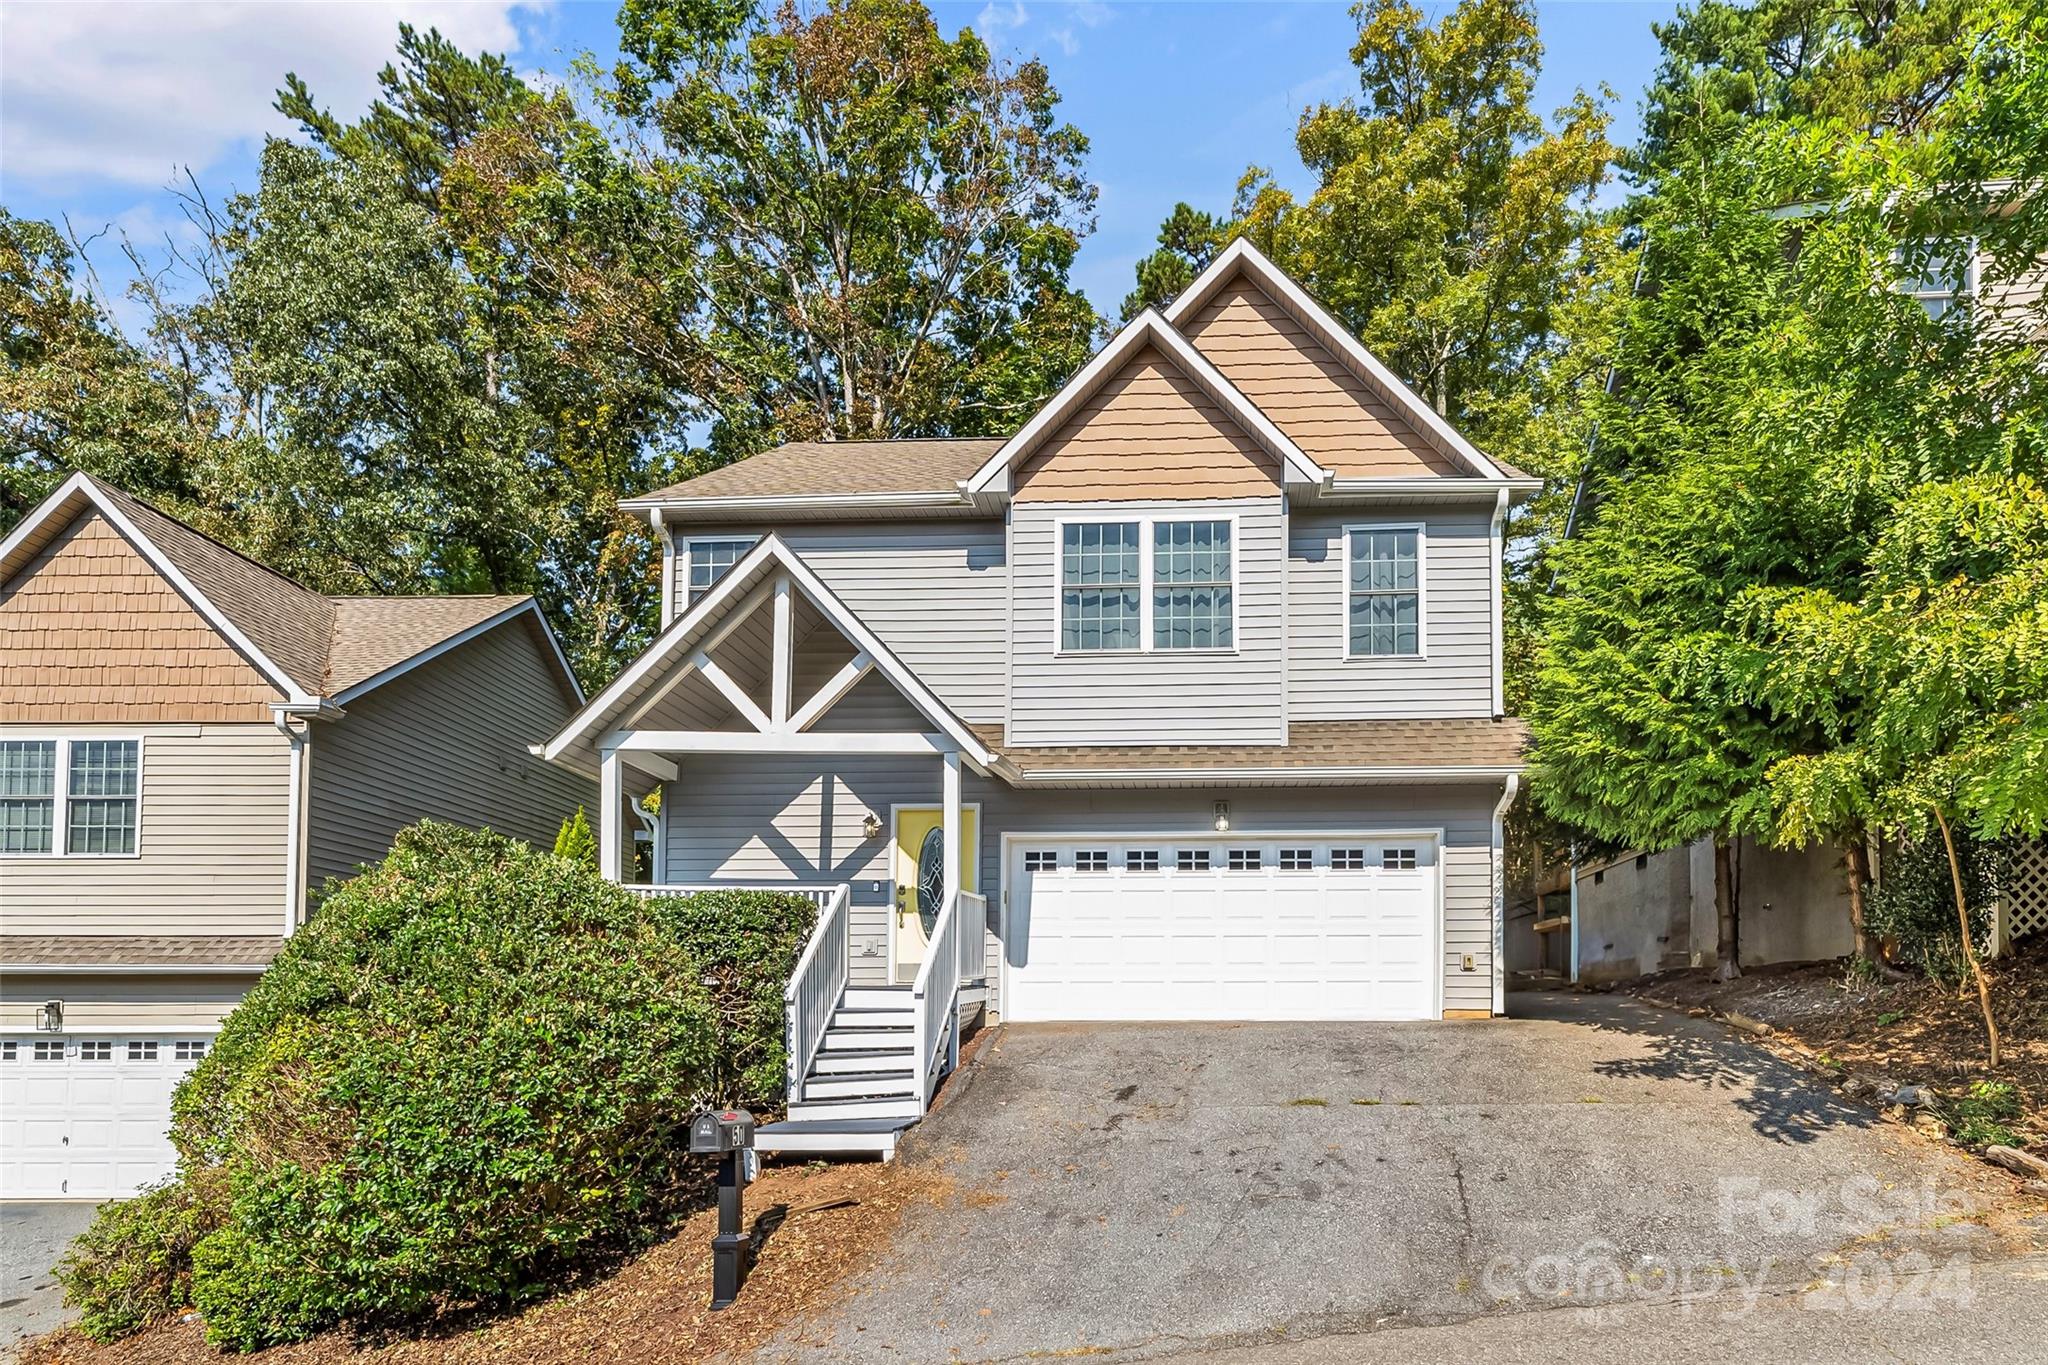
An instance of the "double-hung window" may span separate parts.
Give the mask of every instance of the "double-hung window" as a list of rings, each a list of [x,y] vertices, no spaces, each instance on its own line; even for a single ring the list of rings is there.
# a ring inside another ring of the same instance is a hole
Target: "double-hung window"
[[[29,739],[0,741],[0,855],[129,856],[137,852],[140,792],[140,741],[133,739]]]
[[[1062,652],[1226,650],[1234,648],[1234,523],[1228,519],[1147,518],[1116,522],[1063,522],[1059,529],[1060,576],[1059,647]]]
[[[1153,524],[1152,644],[1155,649],[1227,649],[1233,646],[1232,527],[1228,520],[1207,521],[1158,521]]]
[[[1347,531],[1347,652],[1351,657],[1420,656],[1423,651],[1423,530],[1418,526],[1357,526]]]
[[[691,606],[746,554],[757,541],[752,537],[689,538],[684,543],[687,577],[687,595],[685,607]]]

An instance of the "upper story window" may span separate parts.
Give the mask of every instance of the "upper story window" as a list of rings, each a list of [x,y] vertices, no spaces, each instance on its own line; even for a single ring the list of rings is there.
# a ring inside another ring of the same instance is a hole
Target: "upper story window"
[[[0,854],[37,855],[130,856],[137,851],[140,790],[139,741],[134,739],[38,739],[0,741]],[[64,773],[61,800],[58,788],[58,772]]]
[[[1059,525],[1061,595],[1058,645],[1061,651],[1127,651],[1224,650],[1234,648],[1233,523],[1227,519],[1143,519],[1116,522],[1070,521]]]
[[[1940,319],[1975,292],[1975,243],[1966,242],[1949,245],[1946,250],[1937,242],[1922,243],[1924,258],[1918,262],[1919,272],[1903,276],[1897,285],[1901,292],[1921,303],[1931,318]],[[1905,258],[1902,252],[1899,257],[1902,264]]]
[[[1061,648],[1067,650],[1112,650],[1140,647],[1141,557],[1139,553],[1139,522],[1121,523],[1071,523],[1061,527]]]
[[[757,539],[752,537],[692,538],[684,542],[687,577],[687,597],[685,607],[692,605],[753,547]]]
[[[1152,642],[1155,649],[1227,649],[1233,646],[1232,529],[1229,521],[1159,521],[1153,527]]]
[[[1347,653],[1352,657],[1419,656],[1423,653],[1423,576],[1424,534],[1421,526],[1356,526],[1347,529]]]

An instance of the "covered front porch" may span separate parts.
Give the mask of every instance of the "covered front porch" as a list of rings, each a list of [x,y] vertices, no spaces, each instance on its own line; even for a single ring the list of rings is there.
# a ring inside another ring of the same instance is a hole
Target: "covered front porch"
[[[980,811],[965,797],[965,784],[988,776],[997,758],[772,534],[685,612],[546,749],[548,758],[594,766],[600,787],[597,834],[603,875],[647,896],[716,888],[799,891],[819,904],[819,920],[785,991],[790,1121],[762,1130],[765,1149],[891,1152],[899,1130],[922,1117],[935,1086],[957,1060],[962,1021],[979,1009],[986,975],[988,902],[976,890]],[[749,784],[787,789],[809,818],[785,827],[703,797]],[[695,820],[689,855],[670,847],[678,820]],[[889,800],[865,798],[852,787],[881,781]],[[876,923],[886,926],[884,961],[875,961]],[[866,929],[856,950],[855,915]]]

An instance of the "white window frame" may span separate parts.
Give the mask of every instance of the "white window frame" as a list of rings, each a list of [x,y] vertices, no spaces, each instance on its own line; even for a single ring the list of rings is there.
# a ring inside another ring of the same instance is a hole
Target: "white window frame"
[[[712,590],[718,580],[706,585],[701,593],[694,593],[692,579],[695,546],[702,544],[738,544],[744,546],[735,562],[744,557],[760,540],[760,535],[734,534],[705,534],[684,537],[679,541],[677,577],[681,588],[681,605],[675,614],[680,615],[692,607],[697,597]]]
[[[47,732],[11,732],[0,736],[10,741],[55,742],[54,803],[50,851],[42,853],[0,852],[0,863],[38,862],[60,860],[85,861],[125,861],[139,859],[144,851],[144,796],[147,754],[146,736],[133,733],[84,734],[58,734]],[[134,850],[126,853],[89,853],[68,851],[71,747],[74,742],[131,742],[136,745],[137,769],[135,801],[136,821]]]
[[[1938,300],[1946,305],[1941,315],[1929,315],[1938,322],[1951,311],[1965,307],[1978,296],[1980,241],[1974,236],[1964,239],[1966,253],[1960,278],[1952,292],[1939,292],[1907,287],[1925,277],[1917,277],[1913,280],[1899,279],[1894,286],[1898,293],[1926,308],[1929,302]],[[1903,270],[1906,264],[1904,248],[1892,253],[1893,264]],[[1923,248],[1929,243],[1923,239],[1915,245]]]
[[[1428,659],[1428,523],[1423,521],[1376,523],[1353,523],[1344,525],[1340,579],[1340,623],[1342,656],[1348,661],[1400,663]],[[1350,604],[1353,593],[1350,582],[1355,537],[1359,532],[1413,531],[1417,538],[1417,650],[1411,654],[1396,653],[1390,654],[1358,653],[1352,649]]]
[[[1053,652],[1056,657],[1077,658],[1164,655],[1177,658],[1233,657],[1239,654],[1241,633],[1240,606],[1243,584],[1239,514],[1233,511],[1220,510],[1206,513],[1085,514],[1056,517],[1053,522],[1051,555],[1053,588],[1051,609]],[[1154,645],[1155,550],[1153,529],[1157,523],[1223,522],[1230,527],[1231,646],[1180,648]],[[1137,525],[1140,556],[1139,597],[1139,645],[1135,648],[1101,649],[1071,649],[1064,646],[1063,604],[1065,588],[1063,568],[1064,531],[1068,525]]]

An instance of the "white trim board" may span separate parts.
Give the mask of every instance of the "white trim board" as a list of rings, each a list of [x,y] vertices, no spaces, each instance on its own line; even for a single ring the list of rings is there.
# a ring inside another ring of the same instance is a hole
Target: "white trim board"
[[[685,668],[688,662],[676,657],[695,632],[713,624],[736,599],[745,602],[762,586],[772,587],[772,581],[752,582],[758,572],[776,563],[822,614],[918,710],[981,771],[996,763],[996,755],[827,587],[778,534],[771,532],[714,584],[700,600],[677,617],[614,681],[581,709],[543,748],[543,758],[559,762],[571,746],[591,738],[612,708],[620,704],[630,692],[664,667]],[[825,749],[826,735],[742,735],[734,732],[729,739],[786,743],[790,752]],[[604,748],[630,748],[617,733],[609,733]],[[707,650],[715,647],[715,636],[696,643]],[[815,744],[790,743],[791,739],[822,741]],[[924,737],[899,734],[898,741]],[[847,735],[829,737],[847,742]]]

